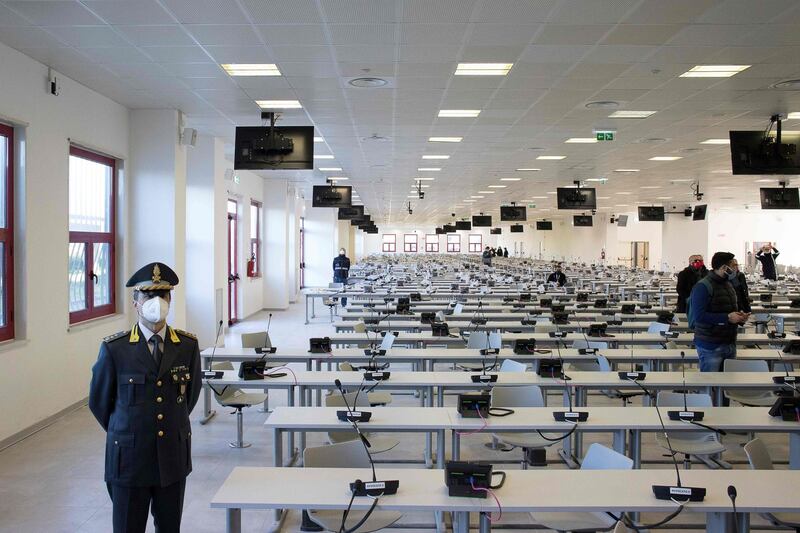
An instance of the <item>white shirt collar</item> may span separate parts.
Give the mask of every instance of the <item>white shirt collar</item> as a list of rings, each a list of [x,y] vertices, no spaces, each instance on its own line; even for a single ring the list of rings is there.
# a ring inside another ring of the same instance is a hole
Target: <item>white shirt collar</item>
[[[164,339],[164,334],[166,327],[162,328],[159,332],[153,332],[145,326],[144,326],[140,320],[138,324],[140,331],[144,334],[145,339],[148,343],[153,335],[158,335],[163,345]]]

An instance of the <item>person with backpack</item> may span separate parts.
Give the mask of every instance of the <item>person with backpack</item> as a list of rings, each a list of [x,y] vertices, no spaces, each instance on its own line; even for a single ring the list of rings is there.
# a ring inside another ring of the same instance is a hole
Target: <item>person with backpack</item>
[[[692,288],[688,306],[688,318],[689,326],[694,332],[694,343],[698,353],[701,372],[713,372],[722,370],[725,359],[735,358],[738,326],[746,323],[751,313],[739,311],[736,290],[732,284],[738,273],[734,265],[736,263],[734,254],[727,252],[716,252],[712,258],[712,270]]]

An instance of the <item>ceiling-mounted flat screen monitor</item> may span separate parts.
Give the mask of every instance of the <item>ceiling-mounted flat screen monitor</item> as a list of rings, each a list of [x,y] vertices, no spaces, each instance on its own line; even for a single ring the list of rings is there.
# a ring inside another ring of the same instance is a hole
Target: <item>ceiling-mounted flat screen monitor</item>
[[[618,227],[626,227],[627,225],[628,219],[628,215],[619,215],[617,218],[617,223]]]
[[[639,206],[638,209],[638,218],[640,222],[647,221],[659,221],[663,222],[665,219],[665,212],[663,206]]]
[[[359,206],[343,207],[338,209],[338,220],[351,220],[358,219],[364,216],[364,205]]]
[[[761,206],[762,209],[800,209],[800,199],[798,195],[798,188],[760,188]]]
[[[438,227],[436,228],[435,229],[435,233],[436,235],[440,235],[445,233],[443,228]]]
[[[589,227],[593,226],[593,217],[590,215],[575,215],[573,219],[573,225],[576,227]]]
[[[596,192],[595,188],[572,188],[567,187],[563,188],[557,188],[557,205],[558,209],[574,209],[581,210],[596,209],[597,205],[596,198]]]
[[[313,126],[284,126],[282,127],[239,127],[235,128],[234,169],[265,170],[313,170],[314,166],[314,130]]]
[[[707,211],[707,205],[696,205],[693,210],[693,221],[700,221],[705,220]]]
[[[500,206],[500,217],[501,221],[506,221],[519,222],[526,221],[526,206]]]
[[[443,224],[443,229],[444,233],[453,233],[456,231],[456,227],[455,225],[451,225],[445,224],[444,226]]]
[[[472,218],[472,225],[475,227],[491,227],[492,223],[492,217],[489,215],[473,215]]]
[[[524,230],[524,226],[520,224],[510,225],[510,232],[513,233],[522,233]]]
[[[765,137],[764,131],[729,131],[732,168],[732,175],[749,175],[778,174],[789,175],[800,174],[800,155],[797,148],[800,143],[800,133],[793,133],[782,132],[780,145],[776,144],[774,135]]]
[[[491,229],[490,230],[490,234],[493,235],[498,235],[502,234],[502,228],[493,228]]]
[[[376,226],[372,226],[372,227],[367,228],[363,231],[368,234],[376,234],[378,233],[378,229]]]
[[[321,207],[332,208],[351,207],[352,197],[352,187],[348,186],[313,186],[312,203],[312,207]]]
[[[536,229],[539,231],[552,231],[553,227],[552,225],[552,221],[537,221],[536,224]]]
[[[472,228],[472,223],[469,221],[456,221],[455,226],[456,230],[471,230]]]

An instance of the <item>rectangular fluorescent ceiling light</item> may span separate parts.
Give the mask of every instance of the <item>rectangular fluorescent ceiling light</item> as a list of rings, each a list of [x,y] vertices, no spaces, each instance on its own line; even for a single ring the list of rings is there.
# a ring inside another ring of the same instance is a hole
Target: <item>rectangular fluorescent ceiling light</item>
[[[680,75],[680,77],[717,77],[721,78],[730,77],[749,68],[752,65],[698,65]]]
[[[312,157],[315,159],[326,160],[330,160],[334,159],[334,156],[332,155],[323,154],[317,155],[316,154]]]
[[[624,110],[612,112],[612,114],[607,118],[640,119],[646,118],[656,113],[656,111],[646,111]]]
[[[546,199],[549,197],[545,196],[532,196],[531,199]]]
[[[455,75],[467,76],[504,76],[508,74],[509,70],[513,67],[513,63],[459,63],[455,72]]]
[[[475,199],[480,199],[484,198],[484,196],[476,195],[471,195],[470,198]]]
[[[462,201],[464,202],[462,203],[475,203],[476,201],[477,200],[467,199]]]
[[[583,181],[590,182],[598,182],[603,183],[607,181],[605,178],[589,178]]]
[[[642,186],[639,188],[644,189],[659,189],[662,187],[658,186]]]
[[[539,171],[542,169],[538,168],[517,168],[516,171],[525,172],[532,172]]]
[[[678,160],[683,158],[679,156],[657,156],[649,158],[649,160],[654,161],[673,161]]]
[[[787,114],[787,119],[800,119],[800,112],[791,112]]]
[[[446,118],[472,118],[476,117],[480,114],[480,110],[461,110],[454,109],[450,110],[440,110],[437,117]]]
[[[424,160],[446,160],[450,158],[450,156],[448,155],[423,155],[422,158]]]
[[[316,136],[313,138],[313,142],[318,143],[324,142],[324,141],[323,137],[320,137]]]
[[[347,177],[328,177],[330,178],[326,178],[330,181],[342,181],[350,179]]]
[[[513,181],[511,182],[521,181],[521,178],[500,178],[500,181]]]
[[[303,107],[298,100],[256,100],[256,104],[263,109],[299,109]]]
[[[505,188],[508,186],[504,185],[489,185],[488,188]]]
[[[730,140],[726,138],[712,138],[700,142],[700,144],[717,145],[725,145],[730,144]]]
[[[231,76],[282,76],[276,64],[221,64],[222,68]]]
[[[618,192],[615,194],[620,195],[629,195],[633,194],[630,192],[624,191],[622,192]]]
[[[655,199],[664,200],[668,200],[673,198],[670,196],[661,196],[663,197],[658,197]]]
[[[615,169],[614,172],[623,173],[628,173],[639,172],[640,170],[641,169],[636,169],[630,168],[632,169],[621,168],[623,169]]]
[[[342,171],[342,168],[338,167],[320,167],[319,170],[325,172],[337,172]]]
[[[597,143],[597,139],[592,137],[586,138],[577,137],[575,138],[569,138],[564,142],[567,143],[577,143],[575,144],[583,143],[588,144],[593,143]]]
[[[479,194],[493,194],[497,191],[478,191]]]
[[[609,197],[604,197],[600,196],[596,198],[599,200],[607,200],[611,198]]]
[[[566,158],[566,156],[560,155],[542,155],[537,157],[538,160],[562,160]]]
[[[463,137],[430,137],[428,140],[430,142],[457,143],[462,141]]]
[[[417,171],[424,172],[436,172],[441,171],[441,168],[437,167],[421,167],[417,169]]]
[[[629,204],[616,204],[615,207],[629,207]]]
[[[417,178],[413,178],[417,181],[432,181],[435,179],[431,177],[415,177]]]

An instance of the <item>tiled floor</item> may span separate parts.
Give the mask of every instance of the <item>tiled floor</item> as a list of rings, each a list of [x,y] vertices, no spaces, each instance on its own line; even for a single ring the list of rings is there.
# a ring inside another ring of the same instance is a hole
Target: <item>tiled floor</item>
[[[25,532],[103,533],[111,531],[110,503],[103,481],[104,434],[86,407],[67,415],[49,427],[0,453],[0,533]],[[195,421],[200,415],[200,403],[193,414],[194,471],[188,479],[183,532],[224,532],[224,512],[209,508],[209,501],[227,474],[237,465],[272,465],[271,436],[261,426],[267,415],[254,409],[245,411],[245,438],[254,445],[246,449],[230,449],[227,444],[235,435],[235,417],[217,405],[217,417],[203,427]],[[303,325],[303,305],[295,304],[287,311],[274,313],[270,335],[276,346],[305,348],[309,337],[332,333],[326,310],[308,326]],[[490,440],[486,434],[464,437],[462,448],[463,458],[479,458],[517,459],[522,452],[491,452],[482,445]],[[384,455],[388,458],[422,458],[423,445],[418,435],[400,435],[401,445]],[[260,313],[234,328],[224,339],[227,345],[237,346],[240,333],[263,330],[267,313]],[[247,532],[264,531],[271,520],[271,512],[243,512],[243,529]],[[784,458],[787,454],[787,438],[779,436],[764,436],[774,456]],[[739,462],[745,458],[739,445],[741,438],[732,438],[726,441],[731,451],[724,457]],[[651,437],[645,441],[645,460],[665,460]],[[404,516],[402,524],[432,523],[432,515]],[[284,526],[284,531],[299,530],[297,513],[291,513]],[[415,405],[417,400],[410,396],[399,396],[395,401],[395,405]],[[285,404],[285,393],[277,392],[270,396],[271,405]],[[523,523],[530,520],[526,516],[507,515],[502,522]],[[607,404],[612,400],[592,395],[591,404]],[[322,436],[309,435],[309,445],[322,443]],[[699,517],[686,513],[680,522],[697,521]],[[587,444],[594,439],[609,444],[609,439],[586,437]],[[547,457],[555,459],[555,450],[550,450]],[[516,463],[502,468],[520,468]],[[420,531],[420,529],[402,529],[397,531]],[[647,468],[670,466],[664,464]],[[549,468],[563,468],[554,464]]]

